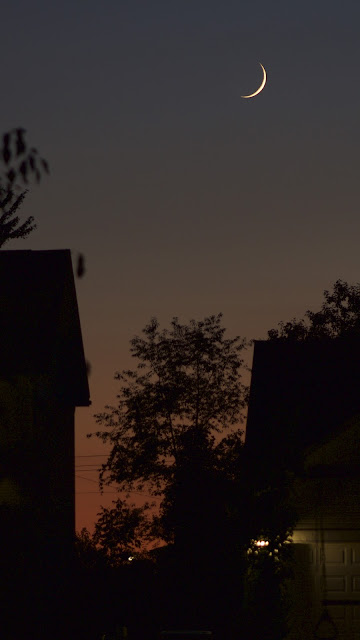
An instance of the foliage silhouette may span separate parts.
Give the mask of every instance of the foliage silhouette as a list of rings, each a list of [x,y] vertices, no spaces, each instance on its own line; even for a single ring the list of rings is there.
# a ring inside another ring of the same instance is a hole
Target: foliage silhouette
[[[16,195],[21,188],[19,183],[28,185],[30,177],[34,177],[38,184],[43,173],[49,173],[49,167],[47,161],[40,157],[36,148],[29,148],[25,139],[26,130],[22,128],[17,128],[3,134],[2,139],[2,146],[0,150],[0,161],[3,165],[0,175],[0,247],[12,239],[26,238],[36,227],[33,216],[28,217],[21,225],[19,216],[15,214],[25,198],[27,190],[23,191]]]
[[[36,227],[33,216],[28,217],[20,226],[20,219],[18,215],[15,215],[18,209],[21,205],[26,195],[27,191],[23,191],[17,198],[12,190],[6,190],[0,187],[0,247],[10,240],[15,239],[26,238]]]
[[[162,541],[167,545],[149,551],[147,556],[152,572],[152,593],[156,595],[152,610],[159,626],[188,625],[188,629],[211,624],[213,628],[228,629],[238,614],[245,563],[245,543],[250,537],[246,515],[242,459],[243,445],[241,425],[249,391],[242,380],[243,352],[248,343],[238,337],[227,339],[220,314],[184,324],[174,317],[169,329],[161,329],[157,320],[153,318],[143,331],[143,335],[131,340],[131,353],[137,363],[135,368],[114,375],[120,383],[117,406],[107,406],[105,412],[96,415],[96,421],[106,428],[95,435],[111,446],[110,456],[100,472],[100,487],[115,483],[123,495],[135,491],[146,491],[147,495],[157,497],[160,503],[155,511],[149,502],[142,506],[127,503],[125,498],[115,501],[113,509],[102,509],[95,527],[94,541],[105,550],[110,561],[117,567],[128,565],[129,550],[136,558],[130,563],[134,570],[150,543]]]
[[[108,560],[106,555],[96,544],[93,537],[85,527],[80,530],[82,531],[76,533],[75,542],[75,553],[81,567],[88,569],[102,569],[108,567]]]
[[[153,318],[143,331],[144,337],[134,337],[131,342],[131,354],[138,361],[135,369],[116,373],[115,377],[121,384],[117,407],[107,406],[107,411],[96,415],[97,422],[106,427],[106,431],[98,431],[95,435],[111,445],[110,456],[100,471],[100,486],[116,483],[121,492],[140,491],[146,486],[148,493],[162,497],[159,515],[152,517],[153,538],[161,537],[168,542],[174,541],[175,531],[170,525],[170,506],[179,476],[185,466],[198,474],[226,467],[220,460],[228,455],[230,460],[233,449],[239,446],[241,433],[239,427],[247,400],[247,389],[242,381],[240,371],[244,364],[242,354],[247,342],[239,337],[231,339],[225,338],[220,314],[200,321],[191,320],[189,324],[181,324],[177,318],[173,318],[170,329],[161,330],[157,320]]]
[[[141,542],[151,538],[150,532],[151,526],[145,514],[151,506],[147,504],[140,507],[131,507],[122,500],[119,499],[113,502],[114,508],[103,508],[95,525],[95,530],[92,540],[93,544],[99,549],[105,551],[107,559],[111,566],[115,567],[120,565],[129,561],[129,557],[138,556],[140,555]]]
[[[324,301],[319,311],[315,312],[310,310],[306,311],[304,318],[299,320],[295,319],[285,323],[280,321],[278,329],[273,329],[268,332],[268,338],[271,340],[292,340],[301,341],[313,339],[335,338],[342,336],[350,336],[360,333],[360,284],[351,285],[345,281],[339,279],[334,283],[332,291],[324,290]]]
[[[19,181],[23,184],[28,184],[32,176],[38,184],[44,172],[49,174],[49,166],[47,162],[44,158],[40,157],[37,149],[33,147],[29,148],[25,138],[26,130],[19,127],[2,134],[2,146],[0,150],[0,157],[4,165],[4,169],[0,172],[0,187],[6,191],[14,191],[18,186]]]

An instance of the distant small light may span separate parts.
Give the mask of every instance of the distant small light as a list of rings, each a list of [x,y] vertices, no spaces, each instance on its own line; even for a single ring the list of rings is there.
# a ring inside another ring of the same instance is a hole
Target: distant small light
[[[128,559],[128,561],[133,561],[134,560],[134,556],[129,556]]]
[[[256,542],[255,540],[255,545],[258,547],[264,547],[269,545],[269,541],[261,540],[257,540]]]

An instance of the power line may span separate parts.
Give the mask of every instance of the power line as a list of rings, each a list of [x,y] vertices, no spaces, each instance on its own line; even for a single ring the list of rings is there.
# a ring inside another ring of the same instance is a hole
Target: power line
[[[97,465],[77,465],[76,464],[75,469],[80,469],[88,471],[100,471],[100,470]],[[86,467],[94,467],[92,468],[84,468]]]
[[[139,495],[149,497],[153,499],[160,499],[160,496],[154,496],[150,494],[134,490],[132,491],[122,491],[122,493],[126,493]],[[74,474],[76,478],[81,479],[98,484],[98,481],[78,475]],[[110,493],[121,493],[118,491],[114,491],[116,492],[109,492]],[[89,492],[92,493],[98,493],[96,492]],[[99,489],[99,493],[101,493],[100,491]],[[103,492],[103,493],[107,493],[107,492]]]
[[[86,455],[75,455],[75,458],[80,458],[97,457],[108,457],[108,455],[104,454],[90,454]]]
[[[75,476],[76,478],[85,480],[91,482],[98,484],[98,481],[88,478],[81,476],[75,474]]]
[[[96,494],[100,493],[100,489],[99,491],[75,491],[76,495],[85,494]],[[112,492],[108,491],[104,491],[106,492],[102,492],[102,494],[100,495],[109,494],[113,495],[119,493],[115,491]]]

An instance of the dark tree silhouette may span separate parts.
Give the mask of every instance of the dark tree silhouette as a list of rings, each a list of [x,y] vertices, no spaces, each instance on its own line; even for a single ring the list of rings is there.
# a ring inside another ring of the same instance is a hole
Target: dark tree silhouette
[[[169,329],[161,329],[155,318],[144,328],[142,337],[135,337],[131,342],[131,352],[137,363],[135,368],[114,375],[121,385],[117,398],[117,406],[107,406],[105,412],[96,415],[96,421],[106,428],[95,435],[111,446],[110,456],[100,472],[100,487],[115,483],[121,492],[144,491],[160,499],[158,511],[127,504],[125,500],[117,501],[112,509],[103,509],[95,528],[95,540],[121,562],[121,554],[128,549],[143,550],[150,539],[167,542],[166,551],[155,556],[158,569],[158,602],[163,616],[167,615],[166,624],[176,624],[176,617],[182,614],[177,623],[192,625],[212,624],[223,628],[234,621],[242,588],[245,540],[249,540],[246,511],[243,505],[242,451],[241,424],[248,391],[242,380],[243,351],[248,343],[238,337],[231,339],[225,337],[221,314],[185,324],[174,318]]]
[[[100,475],[100,486],[116,483],[122,491],[142,490],[145,484],[150,493],[161,495],[174,478],[175,469],[182,463],[183,458],[196,455],[198,451],[197,443],[201,442],[202,451],[211,450],[220,442],[217,434],[228,435],[234,426],[240,424],[247,399],[247,389],[241,379],[240,369],[245,365],[241,354],[247,343],[239,338],[229,339],[224,337],[225,330],[221,325],[221,314],[198,321],[193,320],[187,325],[182,325],[175,317],[171,323],[171,329],[160,330],[158,321],[153,318],[143,331],[144,337],[136,337],[131,340],[131,354],[138,362],[135,370],[127,370],[114,376],[121,383],[117,406],[106,406],[107,411],[95,415],[97,423],[105,426],[106,430],[94,434],[112,447],[108,460],[102,467]]]
[[[232,339],[224,338],[225,330],[221,325],[221,314],[183,325],[174,317],[170,330],[161,330],[155,318],[143,330],[144,337],[135,337],[131,342],[131,354],[138,361],[136,369],[116,373],[115,377],[121,384],[117,407],[107,406],[107,411],[96,415],[96,421],[107,429],[95,435],[112,446],[111,452],[100,473],[100,486],[116,483],[120,491],[142,491],[145,485],[148,493],[162,497],[160,516],[155,519],[157,529],[153,536],[158,537],[161,523],[163,539],[170,541],[174,532],[168,529],[171,487],[175,487],[185,464],[197,470],[219,467],[221,458],[227,453],[230,465],[231,451],[239,445],[242,413],[247,401],[247,389],[242,380],[240,371],[244,364],[241,354],[247,343],[238,337]],[[230,436],[235,427],[235,435]]]
[[[351,285],[345,281],[339,279],[334,283],[332,291],[324,290],[324,301],[319,311],[315,312],[309,310],[305,312],[305,318],[298,320],[295,318],[288,322],[279,322],[279,329],[273,329],[268,332],[268,338],[271,340],[291,340],[302,341],[312,339],[334,338],[347,335],[348,336],[360,333],[360,284]]]
[[[108,567],[107,557],[96,544],[93,537],[85,527],[80,530],[82,531],[76,533],[75,542],[75,553],[80,565],[88,569]]]
[[[92,538],[92,543],[104,552],[111,566],[115,567],[129,561],[129,557],[139,554],[142,542],[146,541],[149,537],[151,526],[145,514],[151,506],[147,504],[141,507],[133,507],[128,505],[125,501],[119,499],[114,502],[114,508],[103,508],[95,525],[95,532]]]
[[[47,162],[44,158],[40,157],[37,149],[33,147],[29,148],[25,138],[26,130],[20,127],[4,133],[2,137],[2,147],[0,150],[0,156],[4,167],[0,173],[0,187],[6,191],[14,191],[18,186],[19,182],[27,185],[32,176],[38,184],[39,183],[43,173],[49,173],[49,166]]]
[[[29,148],[25,139],[25,128],[16,128],[2,135],[2,146],[0,150],[0,183],[0,247],[12,239],[26,238],[36,227],[33,216],[28,217],[25,221],[20,224],[20,218],[16,214],[25,197],[27,190],[22,191],[19,183],[28,185],[32,176],[39,183],[43,172],[49,173],[49,167],[47,161],[40,157],[36,148]]]
[[[20,218],[16,214],[26,195],[27,191],[23,191],[20,195],[16,196],[12,190],[6,190],[0,187],[0,247],[10,240],[14,239],[25,238],[36,228],[33,216],[30,216],[20,225]]]

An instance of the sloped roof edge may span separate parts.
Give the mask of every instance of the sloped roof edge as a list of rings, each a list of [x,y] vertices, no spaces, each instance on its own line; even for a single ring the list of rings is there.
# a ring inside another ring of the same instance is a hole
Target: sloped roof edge
[[[0,250],[0,375],[8,375],[20,373],[51,373],[56,381],[59,393],[65,401],[78,406],[88,406],[90,402],[86,366],[80,321],[70,250]]]

